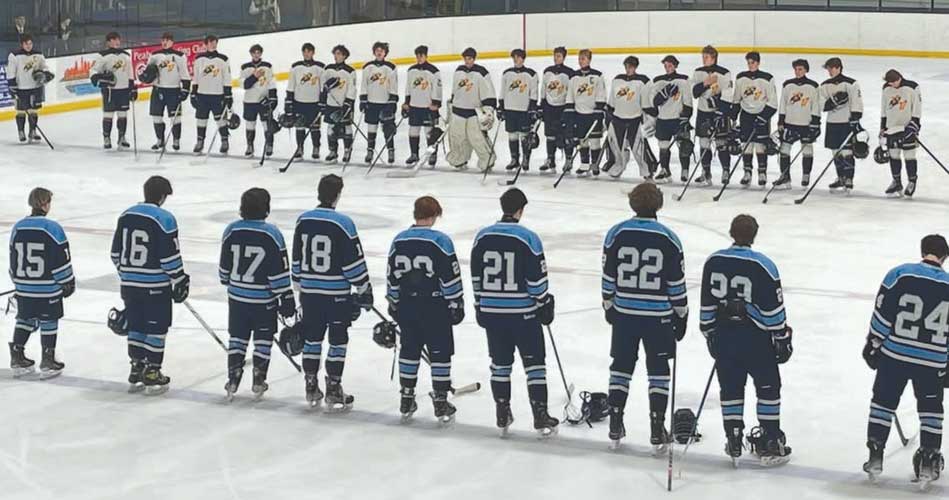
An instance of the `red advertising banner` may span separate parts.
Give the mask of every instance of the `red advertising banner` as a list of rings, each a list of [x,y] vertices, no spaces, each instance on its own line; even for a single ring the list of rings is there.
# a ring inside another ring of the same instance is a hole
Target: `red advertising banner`
[[[206,51],[206,46],[202,40],[188,41],[176,42],[172,48],[183,53],[187,61],[189,74],[193,74],[193,67],[195,58],[198,54]],[[137,79],[146,66],[151,53],[162,49],[160,45],[136,47],[131,49],[131,57],[135,75]],[[139,83],[140,88],[148,85]]]

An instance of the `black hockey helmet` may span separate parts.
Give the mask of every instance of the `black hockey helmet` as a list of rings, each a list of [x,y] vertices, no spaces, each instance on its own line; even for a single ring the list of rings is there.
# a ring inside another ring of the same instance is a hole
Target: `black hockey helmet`
[[[726,149],[729,154],[734,155],[742,155],[744,148],[740,141],[735,137],[730,137],[726,144]]]
[[[139,76],[140,81],[146,84],[151,84],[157,80],[159,75],[159,69],[156,64],[152,63],[147,65]]]
[[[393,349],[396,345],[396,340],[399,333],[397,324],[391,321],[382,321],[373,326],[373,340],[376,344],[385,349]]]
[[[235,113],[231,113],[227,118],[227,128],[231,130],[235,130],[239,128],[241,123],[241,117]]]
[[[876,147],[873,154],[874,161],[879,164],[885,164],[889,163],[890,159],[889,150],[885,145],[881,144]]]
[[[43,85],[51,81],[55,78],[54,74],[47,70],[37,69],[33,71],[32,76],[35,82],[40,85]]]
[[[538,134],[535,129],[528,133],[526,140],[528,145],[531,150],[537,149],[540,145],[540,139]]]
[[[282,129],[282,127],[278,121],[271,116],[267,121],[269,132],[273,135],[278,134]]]
[[[673,434],[677,443],[682,444],[687,444],[690,440],[695,441],[700,440],[701,436],[697,431],[697,419],[695,413],[690,409],[686,408],[682,408],[675,411],[673,415],[672,424]]]
[[[869,152],[868,133],[864,130],[856,133],[853,138],[851,144],[851,148],[853,152],[853,156],[858,159],[865,159],[869,157],[870,150]]]
[[[597,392],[592,393],[584,391],[579,395],[582,402],[581,407],[582,418],[588,422],[598,422],[606,419],[609,415],[609,405],[607,393]]]
[[[114,334],[121,336],[128,336],[128,324],[125,311],[112,307],[108,314],[107,325]]]
[[[435,145],[441,138],[444,132],[439,126],[435,126],[430,129],[427,138],[427,144],[431,145]]]
[[[295,115],[291,114],[282,113],[278,115],[277,121],[281,127],[286,129],[293,128],[295,124],[295,119],[296,121]]]
[[[296,318],[292,320],[286,320],[280,316],[280,320],[283,325],[277,340],[277,345],[284,354],[290,357],[294,357],[302,353],[304,345],[303,325],[298,313]]]

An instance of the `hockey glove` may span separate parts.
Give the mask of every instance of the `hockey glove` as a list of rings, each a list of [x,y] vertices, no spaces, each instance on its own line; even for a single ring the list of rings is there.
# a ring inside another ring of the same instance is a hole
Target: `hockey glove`
[[[361,307],[358,301],[360,296],[354,294],[350,296],[349,303],[351,307],[350,317],[350,321],[354,322],[358,320],[361,314]]]
[[[612,325],[615,311],[614,310],[614,305],[612,299],[604,299],[602,303],[603,308],[605,313],[605,318],[607,323]]]
[[[409,105],[405,103],[402,107],[401,114],[402,118],[409,118]]]
[[[367,97],[363,95],[360,99],[359,104],[359,112],[365,114],[368,107]]]
[[[810,142],[814,142],[820,137],[821,133],[821,123],[819,117],[814,117],[809,125]]]
[[[464,309],[464,305],[462,300],[455,300],[448,303],[448,308],[450,319],[453,326],[460,324],[464,320],[465,314]]]
[[[130,90],[130,101],[135,103],[138,99],[138,89],[134,87],[133,86]]]
[[[793,329],[789,326],[787,326],[783,332],[772,334],[773,345],[777,364],[782,364],[787,362],[790,358],[793,352],[792,339]]]
[[[179,101],[183,103],[184,102],[188,100],[190,95],[190,87],[185,85],[186,86],[181,86],[183,87],[179,89]]]
[[[505,121],[505,110],[502,108],[498,108],[496,112],[496,115],[497,121],[501,122]]]
[[[367,284],[365,289],[360,293],[356,294],[355,298],[355,302],[362,308],[368,311],[372,309],[374,301],[373,300],[373,295],[372,288],[371,284]]]
[[[549,325],[553,322],[555,315],[555,299],[553,294],[548,294],[538,310],[537,314],[540,321],[543,325]]]
[[[226,111],[233,108],[233,96],[231,95],[225,95],[223,99],[223,107]]]
[[[181,279],[177,283],[173,285],[172,293],[172,297],[175,303],[182,303],[188,298],[190,291],[190,276],[186,274],[183,274]]]
[[[686,333],[688,320],[688,312],[683,316],[678,316],[678,314],[674,314],[672,320],[673,333],[674,333],[677,342],[681,341],[684,337]]]
[[[719,355],[719,348],[718,333],[714,330],[703,332],[704,336],[705,335],[708,352],[713,359],[717,359]]]
[[[70,281],[62,285],[62,294],[65,299],[73,295],[76,286],[75,281]]]
[[[850,128],[854,135],[864,131],[865,130],[860,123],[858,119],[851,118],[849,122]]]
[[[910,122],[905,126],[906,138],[909,139],[914,139],[918,134],[921,127],[920,123],[918,118],[912,118]]]
[[[296,315],[297,310],[294,295],[292,291],[288,291],[279,298],[279,314],[284,318],[290,318]]]
[[[878,366],[880,354],[879,347],[873,343],[873,339],[868,338],[863,351],[862,355],[868,367],[872,370],[876,370]]]
[[[397,307],[394,304],[390,303],[388,307],[387,311],[392,320],[392,321],[397,322],[399,321],[399,316]]]
[[[824,111],[832,111],[841,107],[849,103],[849,94],[845,91],[839,91],[830,96],[826,102],[825,101]]]
[[[199,102],[197,94],[191,94],[190,99],[190,103],[192,107],[192,108],[197,109],[199,108]]]

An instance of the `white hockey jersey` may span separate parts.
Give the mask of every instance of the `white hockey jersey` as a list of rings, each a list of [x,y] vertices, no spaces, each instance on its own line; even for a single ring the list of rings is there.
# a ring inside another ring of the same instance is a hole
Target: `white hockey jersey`
[[[894,88],[888,85],[884,86],[881,99],[881,130],[890,135],[902,132],[907,124],[914,120],[919,121],[921,117],[921,94],[917,82],[903,79],[900,88]]]
[[[541,106],[545,105],[559,107],[565,105],[571,77],[574,74],[572,69],[563,64],[556,64],[548,67],[544,70],[542,81],[543,88],[541,92]]]
[[[658,76],[653,79],[649,100],[650,105],[655,107],[657,119],[668,120],[691,117],[693,109],[692,89],[687,76],[679,73],[672,73]],[[676,90],[670,97],[659,105],[657,94],[670,85]]]
[[[713,112],[718,111],[727,112],[734,102],[734,86],[730,72],[723,67],[716,64],[697,68],[694,72],[691,80],[692,90],[692,96],[696,103],[696,108],[702,112]],[[709,87],[705,87],[704,82],[705,78],[713,75],[716,79]]]
[[[98,58],[93,65],[90,73],[100,73],[106,71],[113,73],[115,80],[115,85],[111,88],[120,90],[134,87],[134,80],[133,69],[130,55],[127,51],[120,49],[110,49],[100,52]]]
[[[398,102],[398,79],[396,66],[392,63],[388,61],[374,61],[365,64],[362,70],[362,82],[360,100],[366,102],[376,104],[385,104],[389,102]]]
[[[578,114],[587,115],[592,114],[596,111],[605,109],[607,99],[605,82],[600,71],[588,67],[579,69],[572,74],[567,94],[566,104],[568,109],[573,108]]]
[[[323,81],[325,77],[324,72],[325,66],[322,62],[314,60],[302,60],[294,63],[291,68],[287,86],[287,100],[292,102],[309,103],[314,103],[321,102]]]
[[[276,91],[276,86],[275,79],[271,63],[264,61],[255,62],[248,62],[242,65],[241,70],[240,79],[244,92],[243,103],[259,103],[270,94],[271,90]]]
[[[33,79],[33,72],[37,70],[49,71],[45,58],[42,53],[35,51],[31,51],[27,52],[21,49],[19,49],[9,54],[6,70],[6,77],[10,84],[11,89],[16,88],[22,90],[28,90],[42,87]]]
[[[804,77],[786,80],[783,84],[781,98],[779,104],[779,115],[778,122],[779,126],[785,125],[806,126],[813,124],[819,124],[822,106],[819,96],[818,83],[812,80]]]
[[[232,80],[228,57],[215,51],[213,52],[206,52],[198,54],[194,62],[194,76],[192,93],[215,96],[231,94]]]
[[[772,74],[759,70],[757,71],[745,71],[738,74],[735,82],[734,103],[740,106],[742,112],[755,115],[760,114],[768,119],[778,111],[778,98]]]
[[[323,98],[324,104],[333,107],[353,106],[357,97],[357,82],[355,69],[345,63],[334,63],[326,66],[323,72],[323,80],[328,81],[335,78],[338,82],[335,87],[324,94]]]
[[[191,79],[189,72],[187,60],[182,52],[172,49],[164,49],[153,52],[150,56],[147,62],[148,66],[153,64],[158,67],[158,78],[152,85],[158,88],[176,88],[181,87],[187,89],[190,87]]]
[[[827,114],[826,123],[846,123],[859,120],[862,116],[863,108],[862,93],[858,83],[852,78],[845,76],[841,73],[835,77],[825,80],[820,87],[820,98],[823,104],[823,109]],[[846,92],[849,98],[845,104],[835,107],[829,98],[840,92]]]
[[[497,108],[497,99],[495,90],[488,71],[482,66],[476,64],[469,68],[464,65],[458,66],[453,75],[452,106],[453,114],[466,118],[476,115],[473,109],[481,107]]]
[[[410,67],[407,73],[405,95],[406,103],[415,108],[428,108],[433,104],[440,107],[442,99],[442,85],[441,76],[438,68],[427,62],[423,64],[416,64]]]
[[[511,67],[503,72],[501,83],[501,94],[499,100],[499,109],[510,111],[520,111],[524,112],[536,109],[538,100],[538,80],[536,72],[532,69],[525,67]]]

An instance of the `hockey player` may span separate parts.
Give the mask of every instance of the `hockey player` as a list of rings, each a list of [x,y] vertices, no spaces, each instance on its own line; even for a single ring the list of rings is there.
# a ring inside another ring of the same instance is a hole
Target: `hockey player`
[[[274,135],[271,126],[273,118],[273,112],[277,109],[278,101],[275,79],[271,63],[262,60],[263,47],[255,43],[250,49],[251,61],[242,65],[240,78],[244,89],[243,108],[243,118],[246,126],[245,131],[247,146],[244,156],[249,157],[254,156],[254,146],[256,135],[256,126],[258,118],[265,126],[265,156],[272,156]]]
[[[606,102],[607,101],[605,83],[601,72],[590,67],[593,53],[588,49],[581,49],[578,56],[579,69],[572,74],[567,94],[563,119],[566,126],[566,137],[575,147],[579,147],[581,165],[577,170],[577,176],[584,176],[588,174],[599,175],[599,165],[601,150],[600,140],[603,136]],[[573,168],[569,156],[563,170],[569,172]]]
[[[315,160],[320,159],[320,123],[322,88],[324,80],[324,70],[325,66],[322,62],[314,60],[315,46],[308,42],[303,44],[302,49],[303,59],[294,63],[291,68],[286,92],[285,105],[285,113],[294,117],[297,149],[294,154],[294,158],[302,158],[304,153],[304,146],[306,135],[310,136],[313,149],[310,157]]]
[[[695,181],[701,185],[712,185],[711,169],[713,140],[723,172],[722,180],[724,184],[729,175],[731,156],[727,148],[733,128],[732,113],[734,98],[734,88],[730,72],[718,64],[718,50],[711,46],[705,46],[701,53],[703,65],[694,71],[691,82],[693,98],[696,102],[696,135],[699,139],[700,157],[703,170],[702,175]]]
[[[639,136],[639,131],[642,124],[644,109],[649,108],[650,83],[648,77],[637,73],[639,58],[629,55],[624,61],[625,72],[615,76],[612,81],[606,109],[607,137],[607,160],[602,170],[615,178],[619,177],[626,167],[627,159],[625,152],[627,148],[632,149]],[[615,166],[618,159],[621,165]]]
[[[568,52],[565,47],[561,46],[554,49],[553,57],[554,64],[546,68],[543,72],[540,110],[544,121],[544,128],[546,139],[547,161],[540,167],[540,171],[554,171],[556,167],[556,152],[558,148],[563,149],[566,157],[572,156],[572,147],[565,139],[562,117],[566,104],[566,97],[573,71],[570,67],[566,66],[564,62]]]
[[[324,120],[328,126],[328,144],[329,152],[324,161],[331,164],[336,162],[338,157],[338,144],[341,139],[344,145],[343,163],[348,164],[352,154],[355,102],[357,90],[355,71],[346,61],[350,54],[349,50],[343,45],[338,45],[333,48],[334,63],[325,67],[323,76],[326,86],[323,96]]]
[[[165,149],[166,127],[162,115],[166,113],[171,123],[172,135],[172,146],[175,151],[180,150],[182,105],[188,99],[191,83],[187,59],[183,53],[173,48],[174,38],[172,34],[165,32],[161,39],[161,49],[152,53],[148,60],[146,68],[140,78],[141,82],[153,85],[150,101],[149,113],[152,118],[155,133],[158,141],[151,149],[157,151]]]
[[[447,399],[451,386],[451,360],[454,350],[452,327],[461,323],[464,318],[463,287],[461,274],[453,243],[449,236],[431,228],[442,214],[442,208],[437,200],[429,195],[416,199],[414,206],[414,225],[398,234],[390,246],[387,271],[389,314],[399,325],[401,330],[399,359],[400,391],[400,412],[405,421],[417,410],[415,392],[422,350],[427,349],[432,379],[434,415],[442,424],[454,421],[456,409]]]
[[[791,453],[780,425],[780,402],[781,379],[778,365],[787,362],[792,352],[792,329],[787,325],[780,278],[777,268],[767,256],[751,249],[757,235],[758,223],[750,215],[738,215],[731,221],[730,232],[734,245],[711,255],[706,261],[702,275],[700,328],[706,339],[709,352],[716,362],[724,427],[727,440],[725,451],[736,465],[743,448],[744,391],[747,377],[751,376],[756,389],[759,427],[755,427],[747,437],[751,449],[765,466],[778,465],[788,462]]]
[[[229,129],[227,125],[233,107],[232,82],[228,57],[217,52],[218,38],[213,35],[208,35],[205,39],[206,51],[197,55],[194,62],[194,77],[190,99],[192,106],[196,111],[197,125],[197,140],[193,152],[199,155],[203,152],[208,120],[209,116],[213,116],[221,137],[220,154],[226,154],[229,150]]]
[[[375,158],[374,151],[378,125],[382,125],[388,156],[387,160],[389,164],[395,163],[394,136],[396,132],[395,116],[398,103],[398,79],[396,66],[385,59],[389,52],[389,47],[388,43],[376,41],[372,48],[374,60],[367,63],[362,70],[362,81],[360,97],[360,110],[363,114],[367,127],[368,142],[365,163],[370,164]]]
[[[505,122],[505,130],[508,134],[508,142],[512,161],[505,167],[508,171],[515,170],[522,166],[524,171],[529,170],[529,162],[532,149],[529,137],[536,119],[538,98],[538,79],[535,71],[525,66],[526,52],[522,49],[513,49],[511,55],[514,66],[505,70],[502,75],[501,88],[498,111],[498,119]],[[523,163],[521,160],[520,149],[523,149]]]
[[[780,163],[781,175],[774,185],[790,188],[791,180],[790,174],[791,148],[794,143],[800,141],[802,150],[802,176],[801,185],[805,187],[809,186],[813,162],[813,144],[821,134],[821,112],[822,106],[817,83],[807,77],[809,62],[804,59],[798,59],[791,62],[796,77],[783,82],[781,98],[779,104],[778,129],[781,143],[780,150]]]
[[[47,216],[51,208],[52,194],[49,190],[39,187],[30,192],[28,202],[31,208],[31,215],[17,222],[12,228],[9,248],[10,277],[14,284],[17,307],[16,324],[10,348],[10,366],[15,378],[35,372],[34,361],[25,356],[25,346],[31,334],[39,329],[41,336],[42,358],[40,378],[50,378],[59,375],[65,365],[55,358],[59,318],[63,318],[63,301],[74,293],[75,286],[68,241],[62,227]]]
[[[834,57],[827,60],[824,65],[830,77],[823,82],[819,88],[823,111],[827,113],[824,147],[833,151],[841,150],[833,159],[838,177],[829,187],[831,191],[842,190],[846,193],[853,189],[853,178],[855,170],[855,162],[852,145],[857,134],[863,131],[860,121],[863,113],[863,105],[861,89],[856,81],[842,73],[843,67],[840,58]]]
[[[121,284],[121,294],[125,305],[124,316],[127,323],[128,354],[131,366],[129,377],[130,392],[138,392],[144,389],[146,394],[155,395],[166,392],[171,379],[161,372],[166,336],[172,322],[172,302],[181,303],[187,299],[190,289],[190,278],[184,271],[179,249],[177,221],[173,215],[161,207],[173,192],[170,182],[162,176],[153,176],[144,183],[144,201],[129,208],[119,217],[111,248],[111,258],[118,271]]]
[[[15,100],[17,129],[19,142],[32,142],[42,140],[37,132],[38,116],[38,111],[45,99],[45,84],[53,80],[54,75],[50,72],[45,58],[40,51],[33,51],[33,40],[31,35],[25,34],[20,36],[20,48],[10,53],[6,70],[6,74],[9,88]],[[29,122],[29,135],[25,132],[27,121]]]
[[[344,392],[341,383],[349,337],[348,328],[358,316],[360,309],[371,309],[373,303],[372,288],[355,224],[349,217],[335,210],[344,184],[341,177],[331,174],[321,178],[318,188],[319,207],[302,214],[297,221],[292,244],[292,279],[299,289],[304,333],[303,363],[306,398],[312,407],[318,407],[323,396],[318,383],[323,341],[328,329],[329,347],[326,359],[326,403],[329,411],[344,411],[351,408],[354,398]]]
[[[409,134],[410,156],[406,162],[406,166],[414,166],[419,160],[420,136],[424,127],[428,146],[432,146],[437,140],[437,136],[433,142],[430,132],[433,128],[438,128],[440,119],[440,109],[442,101],[442,85],[441,76],[437,67],[428,62],[428,47],[423,44],[414,49],[417,63],[409,68],[406,79],[405,102],[402,107],[402,115],[409,120]],[[437,160],[437,149],[428,156],[428,166],[434,166]]]
[[[514,419],[511,409],[511,377],[515,349],[519,352],[527,379],[527,388],[533,415],[533,427],[544,437],[556,434],[559,421],[549,415],[547,410],[548,396],[545,361],[545,344],[542,325],[550,325],[554,318],[554,296],[548,292],[547,267],[541,240],[536,233],[519,224],[528,200],[521,190],[512,187],[501,196],[502,220],[479,231],[474,242],[471,255],[471,268],[477,323],[486,330],[491,364],[491,387],[496,406],[497,425],[505,436]]]
[[[616,448],[625,434],[624,415],[629,389],[641,342],[645,350],[649,385],[649,413],[651,425],[650,441],[656,453],[662,452],[671,441],[665,426],[665,415],[669,400],[670,373],[669,360],[676,356],[676,344],[685,335],[688,313],[688,307],[684,274],[684,256],[681,243],[675,233],[657,220],[657,213],[663,206],[663,194],[654,183],[642,183],[630,192],[628,199],[635,216],[612,227],[606,236],[603,248],[602,298],[607,322],[612,326],[611,356],[609,392],[610,416],[609,437]]]
[[[466,169],[473,150],[479,158],[478,167],[483,171],[493,168],[496,156],[492,145],[487,138],[486,131],[491,129],[497,103],[495,89],[487,69],[476,63],[477,51],[469,46],[462,53],[464,63],[456,68],[453,77],[453,86],[451,102],[451,122],[449,130],[449,138],[450,150],[447,156],[448,163],[458,169]]]
[[[745,55],[748,71],[741,72],[737,75],[735,83],[734,100],[739,122],[740,142],[743,146],[742,157],[744,173],[740,182],[742,186],[747,186],[751,183],[753,172],[753,159],[757,158],[758,174],[758,185],[762,187],[767,185],[767,150],[770,142],[771,119],[778,110],[778,98],[772,75],[760,70],[760,53],[753,51]]]
[[[273,337],[277,331],[277,315],[287,318],[295,317],[297,311],[292,287],[286,247],[282,233],[275,225],[265,222],[270,210],[270,193],[264,189],[252,188],[242,194],[240,205],[240,220],[230,224],[223,234],[219,265],[219,281],[227,287],[229,307],[228,331],[230,336],[227,359],[228,377],[225,389],[230,399],[235,394],[241,381],[247,348],[253,336],[253,378],[252,391],[259,399],[268,388],[267,379]]]
[[[107,49],[100,52],[90,71],[91,75],[90,79],[93,85],[101,89],[103,108],[103,118],[102,129],[105,149],[112,149],[111,135],[114,115],[117,127],[119,148],[131,147],[126,138],[127,118],[130,103],[137,100],[138,93],[135,84],[132,64],[129,52],[120,48],[122,43],[120,35],[115,32],[111,32],[106,35]]]
[[[869,459],[862,468],[873,478],[881,474],[885,447],[893,420],[906,384],[912,382],[920,423],[920,447],[912,458],[916,478],[925,485],[937,479],[944,468],[944,460],[940,450],[942,441],[944,388],[949,386],[947,375],[947,334],[949,326],[949,275],[942,268],[949,254],[949,246],[942,235],[928,235],[921,240],[921,262],[905,264],[894,268],[885,276],[878,293],[863,356],[869,367],[876,371],[867,432]]]
[[[657,182],[668,182],[672,174],[670,170],[671,148],[674,140],[678,149],[681,169],[680,178],[681,182],[687,182],[694,146],[691,136],[692,97],[688,77],[677,72],[679,61],[675,56],[667,55],[662,61],[666,74],[654,77],[646,106],[656,115],[656,129],[655,134],[659,144],[659,161],[661,169],[655,178]]]
[[[921,124],[921,96],[918,83],[905,79],[896,69],[889,69],[884,76],[885,83],[882,92],[880,138],[884,140],[889,154],[890,167],[893,180],[885,192],[889,196],[897,196],[904,195],[910,197],[915,193],[917,181],[917,162],[916,158],[917,138]],[[901,155],[905,163],[908,181],[904,192],[901,177]]]

